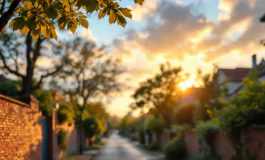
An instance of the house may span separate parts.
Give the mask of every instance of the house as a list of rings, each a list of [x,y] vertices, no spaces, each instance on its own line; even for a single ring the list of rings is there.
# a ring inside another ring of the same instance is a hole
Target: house
[[[218,70],[219,76],[219,80],[221,84],[224,83],[226,83],[228,90],[228,94],[231,95],[236,94],[239,90],[243,89],[242,84],[243,79],[247,77],[253,69],[258,69],[259,71],[259,81],[264,81],[265,79],[265,61],[263,58],[259,64],[257,62],[257,58],[255,54],[252,57],[252,68],[237,68],[233,69],[219,68]]]

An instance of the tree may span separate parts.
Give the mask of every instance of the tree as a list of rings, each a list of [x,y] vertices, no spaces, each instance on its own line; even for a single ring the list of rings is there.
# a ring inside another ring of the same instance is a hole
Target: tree
[[[153,77],[141,83],[139,88],[134,93],[133,97],[135,101],[133,105],[132,104],[133,108],[155,108],[161,116],[165,122],[166,126],[168,127],[170,126],[172,122],[174,104],[175,106],[178,102],[179,91],[177,87],[180,82],[182,79],[181,74],[180,76],[181,69],[180,67],[176,67],[172,68],[169,64],[163,64],[160,68],[160,73],[159,73]]]
[[[42,86],[40,88],[33,91],[32,93],[39,101],[40,102],[39,106],[41,111],[44,116],[51,116],[52,112],[52,108],[51,106],[55,103],[54,100],[52,92],[52,90],[44,90]],[[4,94],[6,96],[13,97],[11,98],[19,99],[20,97],[19,98],[21,91],[22,85],[21,81],[9,80],[4,80],[6,81],[1,81],[0,86],[0,93]]]
[[[58,1],[50,0],[24,0],[26,1],[16,0],[11,1],[5,0],[0,0],[0,34],[9,22],[12,19],[9,26],[13,27],[13,30],[19,30],[23,34],[31,34],[33,37],[33,39],[37,39],[41,35],[48,39],[51,38],[57,38],[56,27],[62,30],[66,28],[74,33],[78,25],[88,28],[88,24],[86,13],[90,13],[94,12],[94,11],[98,13],[98,18],[100,19],[108,15],[110,24],[117,22],[120,25],[124,27],[126,25],[126,21],[125,17],[132,18],[131,10],[127,8],[120,7],[120,2],[115,0],[56,0]],[[134,0],[134,3],[142,5],[145,0]]]
[[[52,41],[47,41],[42,37],[38,38],[36,42],[33,41],[31,36],[29,33],[25,36],[21,37],[21,35],[9,32],[4,32],[0,37],[0,46],[2,46],[0,49],[0,59],[2,63],[0,63],[0,68],[2,68],[10,74],[16,77],[22,81],[22,87],[20,99],[28,103],[30,95],[35,90],[40,88],[44,80],[56,74],[61,70],[63,66],[67,61],[67,55],[64,54],[62,46],[60,43],[56,43]],[[41,57],[51,57],[55,60],[60,61],[49,67],[44,68],[39,66],[38,63]],[[51,50],[47,49],[51,46]],[[36,81],[34,84],[34,80]]]
[[[0,81],[0,92],[1,94],[5,94],[5,96],[7,96],[17,99],[21,89],[21,82],[17,81],[6,80],[4,81]]]
[[[175,123],[181,125],[185,124],[189,125],[194,126],[194,120],[195,112],[197,109],[197,105],[192,103],[188,104],[185,104],[181,106],[178,106],[176,109],[175,114],[174,112],[174,117]]]
[[[89,139],[89,145],[92,145],[92,138],[98,134],[100,133],[100,129],[99,124],[94,117],[90,117],[84,120],[84,127],[86,135]]]
[[[220,83],[219,78],[219,74],[216,66],[215,66],[212,73],[207,74],[203,75],[199,69],[197,75],[198,80],[202,83],[199,91],[197,95],[200,104],[197,109],[196,118],[198,120],[205,119],[209,119],[209,116],[207,112],[207,109],[212,110],[218,110],[222,108],[223,104],[223,99],[227,98],[228,96],[228,89],[226,86],[226,82],[224,82]]]
[[[114,57],[110,54],[106,53],[103,48],[97,48],[95,44],[83,39],[77,38],[72,41],[68,43],[69,48],[66,52],[72,53],[72,57],[69,64],[65,69],[64,74],[59,75],[64,78],[64,83],[72,85],[70,88],[65,88],[65,84],[62,88],[69,99],[73,105],[77,107],[79,115],[77,115],[79,126],[80,124],[80,130],[82,130],[83,122],[82,118],[87,105],[90,99],[99,97],[109,95],[114,92],[120,91],[122,85],[117,80],[120,74],[124,72],[123,67],[120,66],[120,61]],[[82,152],[82,143],[80,143],[80,152]],[[80,135],[80,142],[82,142],[82,138]]]

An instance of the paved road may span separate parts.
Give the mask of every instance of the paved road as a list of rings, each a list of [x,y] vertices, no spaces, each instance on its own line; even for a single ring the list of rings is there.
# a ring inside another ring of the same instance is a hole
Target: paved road
[[[159,156],[158,154],[152,155],[148,154],[137,148],[131,143],[126,139],[123,138],[116,134],[112,134],[109,139],[106,145],[103,149],[99,156],[95,159],[98,160],[161,160],[163,159],[160,154]]]

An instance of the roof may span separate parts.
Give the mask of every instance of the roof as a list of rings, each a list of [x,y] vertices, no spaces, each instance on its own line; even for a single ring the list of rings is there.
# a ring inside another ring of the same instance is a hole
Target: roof
[[[224,69],[220,68],[219,70],[220,70],[224,73],[226,77],[230,79],[232,81],[242,81],[243,78],[247,77],[251,70],[251,68],[244,68],[228,69]]]

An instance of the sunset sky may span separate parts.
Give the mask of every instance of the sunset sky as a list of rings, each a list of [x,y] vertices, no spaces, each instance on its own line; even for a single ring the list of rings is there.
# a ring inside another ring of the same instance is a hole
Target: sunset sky
[[[128,20],[128,24],[125,29],[117,25],[108,25],[108,19],[98,20],[95,14],[89,17],[90,26],[88,30],[80,28],[77,33],[92,40],[100,45],[104,44],[110,47],[110,51],[123,58],[123,63],[126,67],[127,71],[121,79],[126,80],[127,84],[130,88],[120,94],[120,96],[116,97],[108,107],[108,110],[113,114],[121,116],[127,113],[129,109],[128,105],[132,100],[130,96],[139,82],[152,75],[159,70],[159,64],[169,61],[172,65],[177,66],[181,65],[185,73],[191,74],[190,81],[195,78],[198,67],[204,72],[210,72],[214,63],[221,67],[229,68],[238,67],[251,67],[251,54],[256,53],[259,61],[265,54],[264,47],[258,42],[265,37],[265,24],[260,24],[259,19],[264,13],[265,4],[263,0],[147,0],[142,7],[135,5],[130,1],[123,0],[122,6],[128,6],[133,9],[133,20]]]

